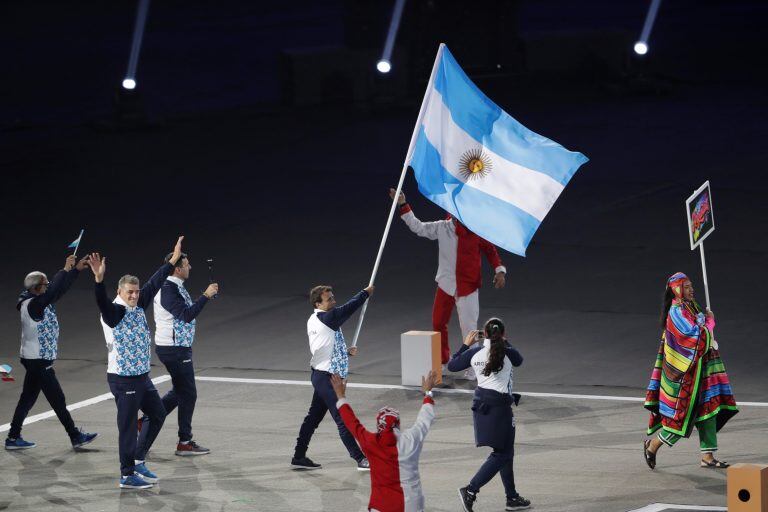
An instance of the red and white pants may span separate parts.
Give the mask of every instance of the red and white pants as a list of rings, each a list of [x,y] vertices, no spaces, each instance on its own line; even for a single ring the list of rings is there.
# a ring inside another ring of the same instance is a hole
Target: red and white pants
[[[466,296],[458,297],[454,297],[446,293],[438,286],[436,292],[433,305],[432,321],[434,330],[441,332],[441,355],[442,363],[445,364],[450,360],[451,352],[448,335],[448,323],[451,317],[454,305],[457,311],[459,323],[462,334],[461,343],[469,332],[477,328],[479,313],[479,296],[477,290]]]

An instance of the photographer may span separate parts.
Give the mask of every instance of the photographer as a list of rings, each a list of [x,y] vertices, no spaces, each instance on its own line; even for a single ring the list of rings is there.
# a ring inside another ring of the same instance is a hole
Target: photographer
[[[512,392],[513,368],[522,365],[523,359],[519,352],[509,344],[504,336],[505,326],[499,318],[490,318],[484,326],[484,336],[477,331],[470,332],[459,350],[448,363],[449,371],[458,371],[471,367],[475,369],[478,381],[472,406],[476,446],[490,446],[494,450],[467,485],[459,489],[459,496],[465,512],[471,512],[479,490],[498,473],[504,486],[506,497],[506,510],[518,510],[530,507],[530,501],[517,494],[514,482],[513,464],[515,431],[515,421],[511,407],[514,401]]]

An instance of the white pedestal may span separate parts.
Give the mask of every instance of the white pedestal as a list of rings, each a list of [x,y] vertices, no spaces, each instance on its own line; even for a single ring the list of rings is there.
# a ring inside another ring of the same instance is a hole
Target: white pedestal
[[[401,334],[401,385],[420,386],[422,377],[426,375],[430,370],[434,370],[438,375],[437,383],[442,383],[440,333],[435,331],[409,331]]]

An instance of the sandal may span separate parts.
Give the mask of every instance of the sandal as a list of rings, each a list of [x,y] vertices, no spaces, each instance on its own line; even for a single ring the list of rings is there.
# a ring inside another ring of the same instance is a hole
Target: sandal
[[[707,468],[716,468],[720,469],[723,468],[727,468],[731,465],[729,463],[715,459],[710,462],[703,460],[701,460],[700,467]]]
[[[652,471],[656,465],[656,454],[651,452],[648,448],[649,448],[651,441],[647,439],[644,443],[644,454],[645,462]]]

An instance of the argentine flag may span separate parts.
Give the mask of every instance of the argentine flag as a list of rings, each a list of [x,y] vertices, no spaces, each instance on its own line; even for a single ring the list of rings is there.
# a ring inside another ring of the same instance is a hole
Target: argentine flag
[[[79,236],[72,242],[68,245],[68,248],[74,248],[76,253],[84,233],[84,229],[81,229]]]
[[[479,236],[513,253],[523,256],[532,237],[568,182],[581,165],[589,160],[583,154],[570,151],[555,142],[529,130],[500,108],[472,83],[445,45],[441,43],[416,127],[415,140],[405,162],[413,168],[421,193],[448,212]]]

